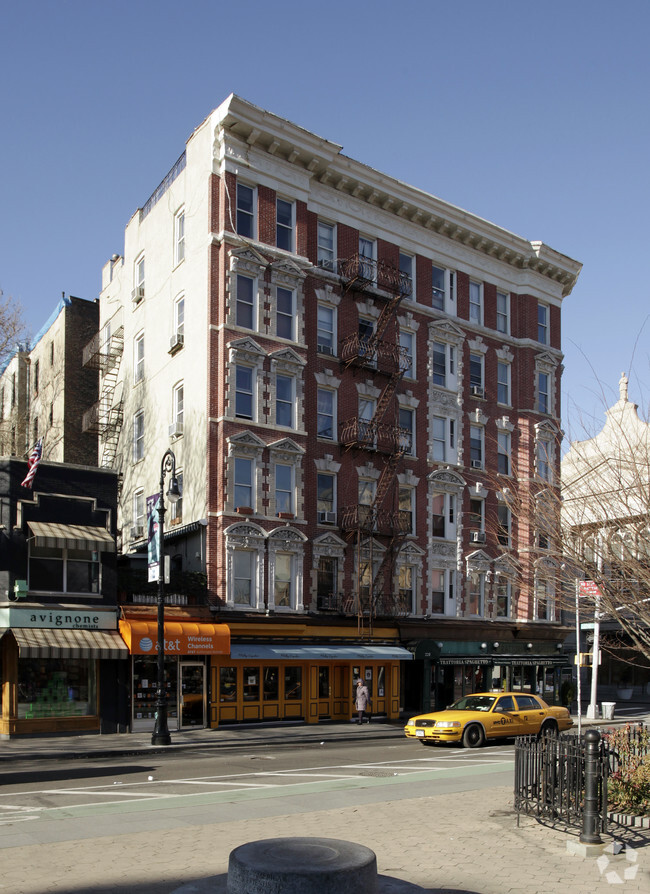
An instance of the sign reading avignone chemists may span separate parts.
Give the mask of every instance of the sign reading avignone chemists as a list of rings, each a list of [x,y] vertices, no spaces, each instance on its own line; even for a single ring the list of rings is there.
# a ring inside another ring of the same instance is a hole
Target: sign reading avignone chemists
[[[95,630],[106,629],[117,630],[117,614],[116,610],[102,611],[92,607],[64,607],[48,608],[36,607],[30,608],[9,606],[0,608],[0,627],[7,628],[48,628],[71,629],[91,629]]]

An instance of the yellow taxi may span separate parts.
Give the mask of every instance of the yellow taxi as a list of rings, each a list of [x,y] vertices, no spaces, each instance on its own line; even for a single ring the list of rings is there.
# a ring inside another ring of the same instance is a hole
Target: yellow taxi
[[[419,740],[424,746],[448,742],[461,743],[468,748],[480,747],[489,739],[506,738],[522,735],[553,734],[570,729],[573,723],[567,708],[547,705],[538,695],[518,692],[487,692],[464,696],[443,711],[415,716],[409,720],[403,730],[407,737]]]

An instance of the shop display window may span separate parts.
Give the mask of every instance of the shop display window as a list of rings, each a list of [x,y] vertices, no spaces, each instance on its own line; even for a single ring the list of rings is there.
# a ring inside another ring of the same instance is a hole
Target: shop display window
[[[265,701],[277,701],[279,698],[279,668],[276,666],[268,666],[263,668],[263,695]]]
[[[31,658],[18,660],[18,718],[28,719],[86,715],[97,715],[96,678],[96,664],[94,660],[69,658],[64,661],[60,659]]]
[[[286,666],[284,672],[284,696],[285,700],[300,700],[302,697],[302,668],[294,666]]]
[[[259,701],[260,697],[260,672],[259,667],[243,667],[243,695],[244,701]]]
[[[219,670],[219,698],[220,702],[236,702],[237,698],[237,671],[236,667],[221,667]]]
[[[134,720],[154,720],[156,712],[157,690],[157,657],[149,656],[133,656],[133,714]],[[178,672],[177,658],[165,660],[164,666],[165,688],[167,696],[167,710],[168,718],[178,718],[178,682],[177,678]]]

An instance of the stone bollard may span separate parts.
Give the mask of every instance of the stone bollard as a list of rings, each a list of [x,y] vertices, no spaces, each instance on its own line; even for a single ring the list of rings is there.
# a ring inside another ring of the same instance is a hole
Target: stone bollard
[[[373,851],[365,846],[337,839],[300,837],[268,839],[247,843],[230,852],[227,882],[227,894],[377,894],[378,888],[376,857]]]

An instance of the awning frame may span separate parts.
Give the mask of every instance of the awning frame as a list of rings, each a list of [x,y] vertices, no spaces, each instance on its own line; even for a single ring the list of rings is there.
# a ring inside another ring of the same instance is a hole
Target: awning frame
[[[116,552],[115,539],[110,532],[100,526],[80,525],[75,525],[51,522],[28,521],[27,524],[34,538],[35,545],[39,547],[83,549],[101,552]]]

